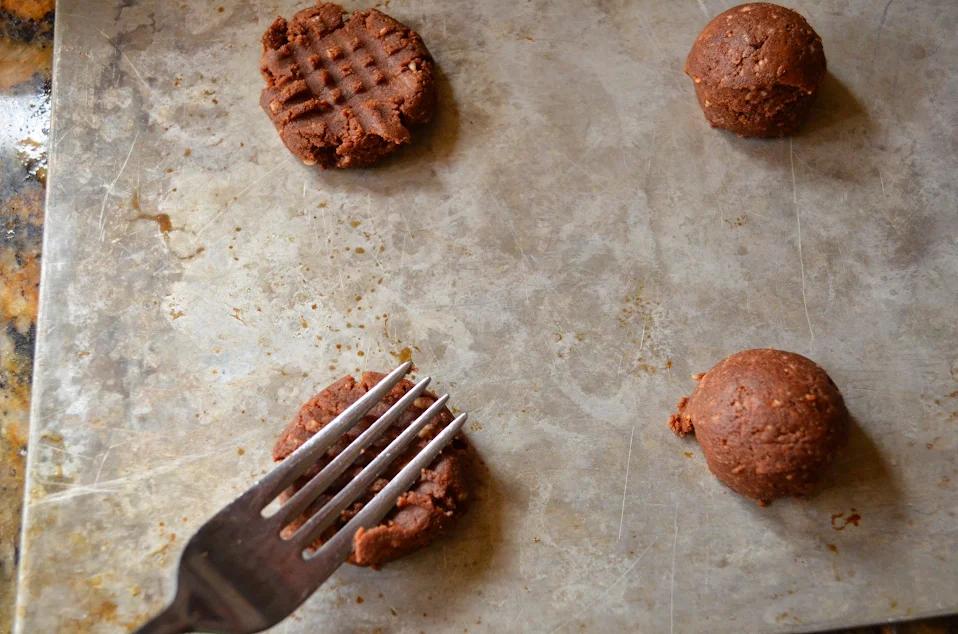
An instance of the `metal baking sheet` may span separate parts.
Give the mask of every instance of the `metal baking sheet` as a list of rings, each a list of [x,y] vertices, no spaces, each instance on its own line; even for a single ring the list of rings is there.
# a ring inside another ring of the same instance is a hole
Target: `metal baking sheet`
[[[824,39],[830,71],[811,124],[794,140],[744,140],[706,127],[682,67],[694,35],[725,2],[436,2],[392,0],[385,10],[420,31],[438,63],[439,115],[404,152],[369,170],[319,172],[289,156],[258,104],[260,35],[277,12],[288,16],[306,2],[194,1],[181,3],[60,0],[57,15],[52,155],[17,632],[121,632],[141,622],[170,596],[178,551],[197,525],[269,467],[271,442],[302,401],[344,373],[389,368],[408,355],[471,415],[470,439],[488,467],[478,475],[472,510],[452,536],[379,572],[345,567],[277,632],[545,631],[785,632],[939,614],[958,609],[956,426],[958,422],[958,246],[956,242],[958,74],[954,67],[958,6],[942,2],[803,1],[795,3]],[[856,419],[855,431],[825,490],[807,501],[783,500],[763,509],[729,492],[708,474],[696,443],[672,436],[665,422],[698,373],[733,351],[769,345],[809,355],[831,372]]]

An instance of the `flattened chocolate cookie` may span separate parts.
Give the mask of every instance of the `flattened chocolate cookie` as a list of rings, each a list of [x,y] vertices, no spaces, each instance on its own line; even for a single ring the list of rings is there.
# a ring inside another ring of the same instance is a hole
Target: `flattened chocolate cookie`
[[[342,6],[320,2],[315,6],[299,12],[288,22],[279,16],[264,34],[261,71],[268,85],[261,94],[261,105],[272,121],[288,149],[306,164],[342,168],[367,166],[412,139],[408,126],[429,121],[432,115],[435,101],[431,58],[419,35],[392,18],[373,9],[354,14],[344,25]]]
[[[355,536],[349,563],[362,566],[377,566],[427,545],[449,529],[464,511],[467,498],[467,445],[463,435],[458,435],[422,474],[416,484],[399,499],[395,509],[386,516],[381,524],[368,530],[359,530]],[[280,462],[384,378],[384,374],[366,372],[358,382],[350,375],[328,387],[304,404],[297,415],[287,426],[275,444],[273,458]],[[299,518],[284,530],[285,536],[294,532],[334,496],[425,410],[436,401],[435,393],[426,392],[378,439]],[[444,407],[411,444],[405,453],[390,465],[369,491],[341,514],[339,519],[313,545],[316,549],[347,522],[443,429],[453,420],[452,414]],[[330,462],[414,385],[404,379],[313,467],[294,483],[280,498],[284,503]]]

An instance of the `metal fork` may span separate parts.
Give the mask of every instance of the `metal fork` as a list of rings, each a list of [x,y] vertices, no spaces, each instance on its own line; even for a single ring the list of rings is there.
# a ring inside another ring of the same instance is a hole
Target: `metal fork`
[[[315,552],[307,549],[357,497],[364,493],[381,473],[443,408],[449,395],[441,396],[377,456],[345,487],[293,534],[284,539],[279,533],[329,487],[332,482],[424,392],[431,378],[422,379],[299,491],[268,518],[262,511],[375,406],[413,366],[409,361],[400,366],[199,529],[186,546],[180,560],[175,597],[164,611],[137,630],[137,634],[180,634],[193,631],[229,634],[257,633],[280,622],[292,613],[348,558],[356,530],[376,526],[401,496],[460,430],[468,415],[462,413],[438,435],[341,529]]]

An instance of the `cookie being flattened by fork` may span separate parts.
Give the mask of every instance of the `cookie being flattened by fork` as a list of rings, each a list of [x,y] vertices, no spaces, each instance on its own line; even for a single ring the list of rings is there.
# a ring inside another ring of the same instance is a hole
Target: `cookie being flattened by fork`
[[[377,566],[425,546],[447,531],[464,511],[468,495],[467,480],[468,448],[461,434],[454,439],[422,474],[419,479],[378,526],[357,532],[348,562],[360,566]],[[349,375],[328,387],[304,404],[297,415],[287,426],[275,444],[273,458],[280,462],[383,379],[385,374],[366,372],[358,381]],[[425,392],[360,456],[304,514],[284,530],[284,536],[292,533],[345,486],[394,439],[437,399],[434,393]],[[347,522],[442,430],[454,419],[448,409],[443,408],[410,445],[405,452],[390,465],[369,491],[341,514],[339,520],[312,545],[317,548]],[[351,430],[283,494],[281,501],[285,501],[301,488],[415,385],[404,379]]]
[[[419,35],[392,18],[373,9],[355,14],[344,24],[342,6],[319,1],[318,5],[299,12],[288,22],[279,16],[264,34],[261,70],[267,84],[261,95],[261,106],[272,121],[288,149],[306,164],[343,168],[367,166],[411,140],[409,125],[427,122],[432,117],[435,101],[431,58]]]

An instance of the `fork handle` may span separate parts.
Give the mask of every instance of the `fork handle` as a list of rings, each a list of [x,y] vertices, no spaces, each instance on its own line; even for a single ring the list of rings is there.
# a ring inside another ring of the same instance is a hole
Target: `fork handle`
[[[162,612],[135,631],[135,634],[186,634],[192,631],[192,623],[183,613],[180,606],[175,602],[170,605]]]

